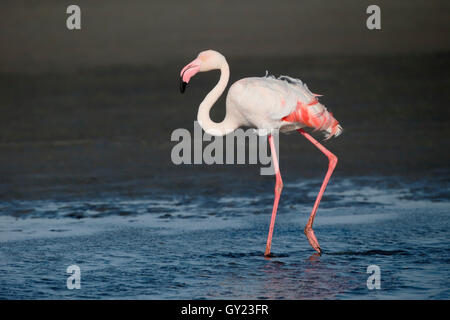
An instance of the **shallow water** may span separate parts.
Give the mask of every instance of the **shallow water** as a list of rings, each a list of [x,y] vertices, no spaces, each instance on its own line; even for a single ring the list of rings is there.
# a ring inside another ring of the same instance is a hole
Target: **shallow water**
[[[361,178],[335,178],[328,187],[315,222],[315,232],[325,252],[322,256],[315,255],[302,232],[320,185],[320,180],[285,181],[272,246],[273,258],[263,257],[273,199],[272,189],[248,189],[246,185],[235,187],[228,193],[191,189],[168,192],[151,191],[148,195],[100,197],[34,200],[0,201],[0,299],[64,299],[71,298],[94,299],[228,299],[450,299],[450,253],[449,249],[450,205],[447,179],[411,183],[395,177],[365,177]],[[66,289],[66,268],[74,263],[81,268],[81,290]],[[366,286],[368,265],[378,265],[381,271],[381,289],[369,290]]]

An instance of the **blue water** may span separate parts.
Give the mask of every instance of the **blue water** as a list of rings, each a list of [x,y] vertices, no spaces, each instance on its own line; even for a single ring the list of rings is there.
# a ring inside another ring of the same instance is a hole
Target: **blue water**
[[[303,231],[321,181],[317,180],[286,181],[279,208],[272,247],[273,258],[263,257],[273,199],[273,184],[271,180],[256,190],[241,189],[224,192],[189,189],[170,192],[152,192],[137,196],[107,196],[78,198],[0,201],[0,299],[233,299],[450,299],[450,199],[447,179],[413,182],[391,177],[366,177],[362,178],[336,178],[331,182],[319,209],[315,224],[316,235],[325,253],[321,256],[316,255],[306,240]],[[74,264],[81,268],[81,289],[68,290],[66,286],[67,267]],[[369,290],[366,284],[369,264],[380,267],[381,289]]]

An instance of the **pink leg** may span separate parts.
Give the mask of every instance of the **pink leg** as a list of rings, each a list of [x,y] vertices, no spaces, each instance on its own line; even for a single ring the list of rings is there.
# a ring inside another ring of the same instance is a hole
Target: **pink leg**
[[[281,175],[279,170],[279,166],[276,151],[274,144],[272,135],[268,135],[269,142],[276,175],[275,196],[269,232],[266,245],[265,256],[269,256],[270,254],[273,231],[277,212],[279,200],[283,186]]]
[[[309,219],[306,226],[304,230],[309,242],[314,249],[320,254],[322,251],[316,238],[314,232],[312,228],[315,216],[322,197],[327,185],[330,178],[336,166],[338,160],[337,157],[328,150],[310,135],[302,129],[296,130],[310,141],[321,151],[328,157],[329,161],[329,167],[317,197]]]

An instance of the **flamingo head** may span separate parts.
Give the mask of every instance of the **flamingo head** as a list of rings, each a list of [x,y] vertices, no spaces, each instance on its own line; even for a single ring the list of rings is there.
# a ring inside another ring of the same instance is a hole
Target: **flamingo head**
[[[212,50],[207,50],[201,52],[193,61],[188,64],[181,70],[180,75],[180,92],[184,93],[186,87],[190,80],[196,73],[200,72],[204,72],[216,69],[219,69],[225,59],[223,55],[216,51]]]

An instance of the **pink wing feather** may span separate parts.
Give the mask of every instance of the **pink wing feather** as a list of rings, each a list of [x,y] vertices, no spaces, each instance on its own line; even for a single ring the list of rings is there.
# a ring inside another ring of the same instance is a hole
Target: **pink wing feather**
[[[326,140],[333,136],[337,136],[341,134],[343,130],[339,123],[327,109],[324,105],[320,104],[317,98],[322,95],[313,94],[301,80],[285,76],[281,76],[277,79],[272,76],[266,76],[265,79],[268,79],[267,85],[274,89],[279,93],[282,106],[278,108],[273,108],[278,111],[271,114],[273,119],[280,119],[284,121],[293,123],[297,122],[321,131],[327,131]]]

